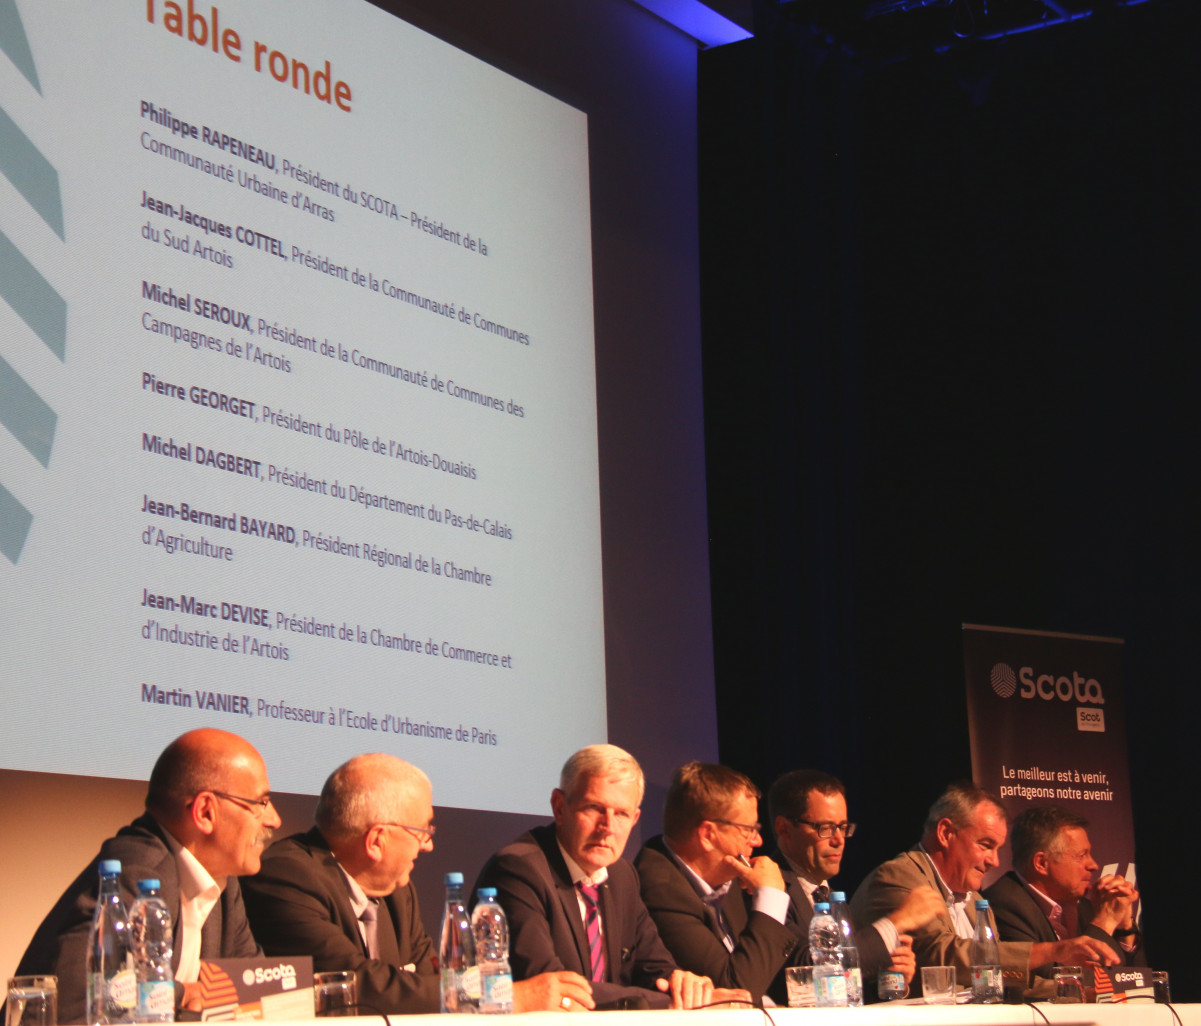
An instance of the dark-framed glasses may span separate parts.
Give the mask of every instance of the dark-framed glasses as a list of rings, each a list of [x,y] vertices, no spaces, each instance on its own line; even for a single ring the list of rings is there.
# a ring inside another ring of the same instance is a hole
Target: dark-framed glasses
[[[752,824],[745,824],[723,819],[713,819],[709,821],[716,823],[733,827],[741,831],[745,839],[749,840],[752,836],[761,835],[761,824],[757,822]]]
[[[851,837],[855,832],[856,826],[854,822],[845,821],[838,823],[828,821],[824,822],[815,822],[802,818],[789,818],[795,824],[804,824],[815,830],[820,838],[824,839],[829,838],[837,831],[847,838]]]

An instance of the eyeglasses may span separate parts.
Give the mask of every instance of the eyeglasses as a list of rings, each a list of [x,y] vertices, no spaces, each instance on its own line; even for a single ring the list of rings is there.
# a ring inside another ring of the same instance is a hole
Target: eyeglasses
[[[272,801],[271,794],[258,799],[239,796],[221,791],[211,790],[211,793],[218,797],[248,806],[257,807],[258,814],[263,814]],[[252,808],[247,811],[257,811]]]
[[[422,843],[428,841],[432,842],[434,836],[436,832],[436,825],[432,823],[425,827],[412,826],[393,822],[380,822],[379,826],[388,826],[397,827],[403,829],[409,833]]]
[[[745,824],[723,819],[712,819],[711,822],[729,826],[736,828],[742,832],[745,839],[749,840],[753,836],[761,834],[761,824],[757,822],[753,824]]]
[[[855,833],[856,823],[845,821],[841,823],[827,822],[814,822],[801,818],[789,818],[793,824],[804,824],[815,830],[822,839],[830,838],[837,831],[841,832],[845,838],[849,838]]]

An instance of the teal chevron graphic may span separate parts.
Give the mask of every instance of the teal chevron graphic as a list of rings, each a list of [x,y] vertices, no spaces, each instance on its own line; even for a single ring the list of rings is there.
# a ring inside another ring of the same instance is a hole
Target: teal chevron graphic
[[[16,5],[16,0],[0,0],[0,51],[4,52],[16,67],[39,93],[41,92],[32,54]]]
[[[54,288],[24,256],[4,233],[0,231],[0,297],[6,300],[33,331],[60,360],[65,360],[66,338],[66,303]]]
[[[18,374],[4,358],[0,355],[0,423],[46,468],[49,463],[57,419],[56,414]]]
[[[67,304],[59,293],[4,232],[0,230],[0,299],[4,299],[46,346],[61,361],[65,361]],[[0,176],[5,177],[60,239],[65,241],[63,208],[58,173],[7,111],[0,107]],[[0,355],[0,423],[45,469],[49,466],[57,422],[57,415],[5,358]],[[0,0],[0,49],[37,91],[41,92],[32,53],[15,0]],[[0,482],[0,553],[16,565],[33,522],[33,514],[4,484]]]
[[[63,212],[57,172],[5,111],[0,107],[0,174],[4,175],[56,233],[60,239],[64,239]],[[1,8],[5,0],[0,0]]]
[[[33,520],[32,514],[0,483],[0,552],[15,565],[19,557]]]

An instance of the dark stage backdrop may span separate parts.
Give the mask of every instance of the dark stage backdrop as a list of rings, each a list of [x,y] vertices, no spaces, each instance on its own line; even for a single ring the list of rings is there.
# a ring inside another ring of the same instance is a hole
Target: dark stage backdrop
[[[870,68],[794,26],[704,54],[701,62],[702,290],[713,605],[721,756],[766,786],[782,770],[815,764],[844,776],[859,827],[840,878],[850,891],[869,868],[915,841],[926,808],[948,780],[971,773],[959,625],[971,622],[1124,637],[1136,851],[1152,963],[1173,971],[1177,999],[1201,999],[1185,970],[1194,955],[1198,896],[1180,880],[1190,825],[1181,815],[1196,775],[1186,754],[1201,707],[1191,629],[1201,616],[1196,577],[1197,352],[1195,142],[1199,121],[1191,51],[1199,20],[1194,6],[1147,4],[1024,36]]]

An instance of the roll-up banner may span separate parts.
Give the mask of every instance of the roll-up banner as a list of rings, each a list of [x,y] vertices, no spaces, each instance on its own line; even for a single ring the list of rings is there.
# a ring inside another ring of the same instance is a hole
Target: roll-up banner
[[[1123,639],[964,624],[962,628],[973,777],[979,785],[1000,794],[1011,817],[1032,805],[1056,804],[1086,816],[1093,853],[1103,873],[1117,873],[1136,883],[1135,853],[1122,680]],[[1001,871],[1007,868],[1008,846],[1003,850]]]

